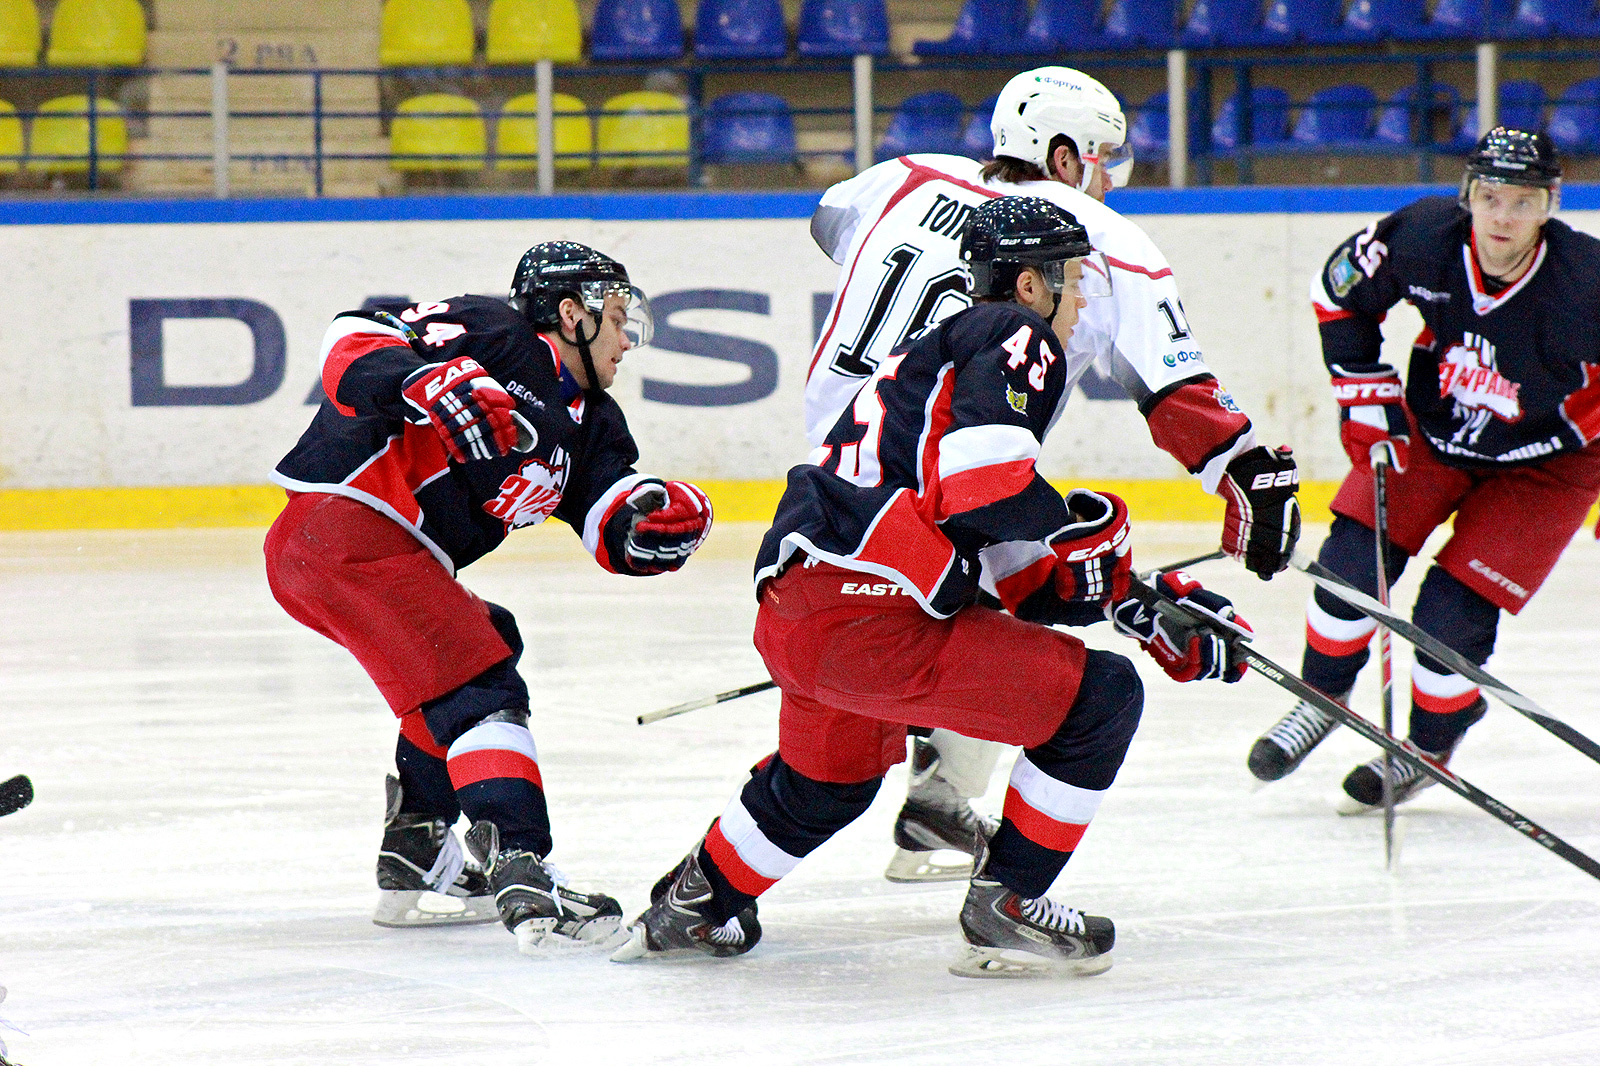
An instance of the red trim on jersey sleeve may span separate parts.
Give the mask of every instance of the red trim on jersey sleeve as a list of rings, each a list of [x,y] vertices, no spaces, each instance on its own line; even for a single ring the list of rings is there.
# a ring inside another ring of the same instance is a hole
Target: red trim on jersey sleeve
[[[1169,266],[1153,272],[1148,268],[1119,260],[1109,255],[1103,255],[1108,264],[1114,267],[1128,272],[1141,274],[1153,280],[1172,276],[1173,273]]]
[[[1191,474],[1199,471],[1210,456],[1249,427],[1250,421],[1243,413],[1226,409],[1217,398],[1222,386],[1212,378],[1204,382],[1186,383],[1164,396],[1146,416],[1153,443],[1176,458]]]
[[[603,569],[613,574],[622,573],[611,560],[606,543],[605,532],[607,525],[621,507],[625,505],[632,490],[638,487],[638,482],[632,480],[616,491],[615,496],[607,506],[598,523],[596,544],[594,552],[596,560]]]
[[[1593,364],[1583,364],[1584,384],[1565,398],[1560,405],[1561,413],[1586,444],[1600,438],[1600,366]]]
[[[1003,807],[1003,817],[1014,825],[1030,841],[1048,849],[1060,852],[1074,852],[1088,825],[1060,821],[1050,817],[1027,803],[1015,786],[1008,787]]]
[[[938,390],[930,407],[926,431],[918,444],[921,449],[920,464],[921,484],[923,488],[923,509],[932,521],[940,521],[949,514],[942,501],[942,487],[938,470],[940,442],[953,423],[953,394],[955,378],[952,367],[946,366],[939,371],[942,376]]]
[[[1058,559],[1052,554],[1038,559],[1016,572],[995,580],[996,593],[1006,610],[1014,613],[1026,599],[1052,579]]]
[[[1354,317],[1356,313],[1346,309],[1334,307],[1332,308],[1326,307],[1317,302],[1313,301],[1313,308],[1319,325]]]
[[[762,876],[740,857],[734,846],[721,831],[720,817],[707,833],[704,843],[705,851],[733,887],[747,895],[758,896],[777,883],[775,879]]]
[[[989,505],[1022,492],[1032,483],[1035,471],[1034,459],[1025,459],[1002,462],[957,472],[941,480],[941,515],[945,517]]]
[[[391,334],[352,333],[342,337],[333,344],[323,362],[321,378],[325,393],[340,413],[349,416],[354,416],[358,413],[352,408],[339,402],[337,398],[339,383],[351,364],[361,357],[383,348],[394,347],[410,352],[410,348]]]
[[[542,789],[542,779],[537,763],[522,752],[504,748],[485,748],[466,752],[448,758],[447,769],[453,787],[458,790],[468,785],[494,779],[515,779],[528,781]]]
[[[872,563],[898,572],[912,582],[925,598],[930,598],[955,556],[954,548],[948,540],[929,525],[918,512],[916,499],[909,490],[901,489],[881,512],[854,558],[862,562]]]

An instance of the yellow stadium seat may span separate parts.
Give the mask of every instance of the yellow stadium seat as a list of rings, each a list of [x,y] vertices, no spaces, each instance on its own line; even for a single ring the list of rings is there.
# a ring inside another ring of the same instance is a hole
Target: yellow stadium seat
[[[480,108],[470,99],[452,94],[434,93],[410,98],[399,105],[391,127],[391,167],[400,171],[479,170],[485,166],[487,151],[487,132]]]
[[[147,27],[144,9],[138,0],[59,0],[51,20],[49,48],[46,57],[47,64],[54,66],[137,66],[144,62],[147,40]]]
[[[689,143],[689,120],[683,99],[668,93],[645,90],[619,94],[604,102],[598,124],[599,163],[603,167],[619,168],[647,166],[687,166]],[[633,153],[607,157],[607,153]]]
[[[385,0],[381,18],[379,60],[385,66],[438,65],[463,65],[472,63],[475,47],[475,39],[471,11],[466,0]]]
[[[529,63],[544,59],[565,62],[577,61],[581,58],[582,24],[575,0],[492,0],[487,16],[486,53],[489,64],[510,64]]]
[[[39,14],[34,0],[0,0],[0,66],[34,66],[38,61],[42,38]]]
[[[0,173],[17,173],[21,168],[20,158],[24,152],[23,130],[21,120],[16,117],[15,108],[8,102],[0,100]]]
[[[511,98],[505,105],[496,128],[497,170],[523,170],[536,168],[539,145],[537,112],[538,94],[530,93]],[[590,166],[594,140],[592,123],[581,100],[568,94],[556,93],[552,97],[555,167],[559,169],[582,169]],[[530,158],[503,158],[523,155]]]
[[[98,171],[108,173],[122,170],[128,149],[127,126],[120,107],[113,101],[81,95],[70,95],[49,100],[40,105],[37,116],[32,120],[28,170],[34,172],[84,172],[89,170],[89,110],[93,106],[95,117],[95,143],[98,154]]]

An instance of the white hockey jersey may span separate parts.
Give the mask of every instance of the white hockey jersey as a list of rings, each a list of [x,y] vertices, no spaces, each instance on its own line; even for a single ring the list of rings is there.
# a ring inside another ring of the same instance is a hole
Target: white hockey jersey
[[[980,163],[963,157],[927,154],[890,159],[826,190],[810,227],[819,246],[842,267],[840,280],[808,371],[805,399],[806,435],[812,447],[821,443],[862,383],[884,357],[970,303],[958,250],[963,223],[984,200],[1001,195],[1029,195],[1048,199],[1071,212],[1086,229],[1091,242],[1110,268],[1110,297],[1089,299],[1067,348],[1067,390],[1073,387],[1092,364],[1101,376],[1112,378],[1137,402],[1156,443],[1199,477],[1207,492],[1215,492],[1228,461],[1256,445],[1251,424],[1211,373],[1185,318],[1172,270],[1142,229],[1100,202],[1061,182],[985,183]]]

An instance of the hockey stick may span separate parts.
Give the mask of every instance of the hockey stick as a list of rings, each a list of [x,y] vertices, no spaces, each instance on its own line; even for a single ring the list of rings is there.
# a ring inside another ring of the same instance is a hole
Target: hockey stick
[[[1316,584],[1381,624],[1425,653],[1478,685],[1519,713],[1596,762],[1600,762],[1600,745],[1561,720],[1551,715],[1532,700],[1506,685],[1460,654],[1397,613],[1353,586],[1323,565],[1297,551],[1291,561],[1291,566],[1309,575]]]
[[[637,715],[637,725],[644,725],[774,688],[776,683],[769,680],[710,696],[700,698],[659,710]],[[1156,569],[1163,571],[1175,570],[1224,557],[1224,553],[1219,550]],[[1142,576],[1148,577],[1151,571]]]
[[[1387,449],[1391,446],[1385,441],[1373,445],[1370,453],[1374,480],[1374,521],[1376,553],[1376,579],[1377,599],[1386,608],[1390,606],[1386,551],[1388,520],[1387,476],[1389,469]],[[1390,632],[1380,621],[1377,628],[1381,684],[1381,725],[1384,732],[1394,734],[1393,695],[1393,682]],[[1382,798],[1384,822],[1385,869],[1394,870],[1395,799],[1394,788],[1396,766],[1393,755],[1385,750],[1382,771]]]
[[[1469,802],[1593,877],[1600,879],[1600,862],[1443,767],[1434,763],[1409,740],[1402,740],[1385,731],[1254,650],[1243,631],[1235,628],[1224,634],[1232,648],[1246,666],[1333,717],[1401,761],[1411,764]],[[1131,593],[1152,610],[1171,616],[1187,626],[1217,630],[1217,621],[1190,611],[1165,598],[1148,585],[1136,582]]]
[[[0,816],[11,814],[22,809],[30,804],[34,798],[34,790],[30,779],[25,774],[20,774],[0,784]]]

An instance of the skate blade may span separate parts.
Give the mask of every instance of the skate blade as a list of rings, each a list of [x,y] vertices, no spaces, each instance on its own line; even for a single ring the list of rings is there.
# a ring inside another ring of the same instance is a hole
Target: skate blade
[[[969,945],[964,946],[962,954],[948,966],[948,972],[958,977],[996,979],[1024,978],[1029,979],[1092,976],[1108,971],[1114,962],[1110,953],[1079,959],[1051,959],[1024,951]]]
[[[963,856],[963,861],[955,863],[940,863],[933,861],[936,854],[962,855],[960,852],[912,851],[900,848],[891,859],[884,875],[890,882],[906,884],[961,881],[970,879],[973,871],[973,863],[970,856]]]
[[[519,953],[533,957],[546,957],[574,952],[610,949],[617,946],[622,937],[619,917],[598,918],[585,924],[573,935],[558,931],[555,918],[532,918],[517,926],[515,931]]]
[[[491,896],[457,897],[428,891],[380,890],[380,898],[373,917],[374,924],[390,928],[408,928],[480,924],[500,920]]]
[[[628,932],[628,939],[619,946],[610,956],[610,961],[621,963],[633,961],[644,957],[650,953],[647,942],[645,926],[641,923],[631,926]]]

